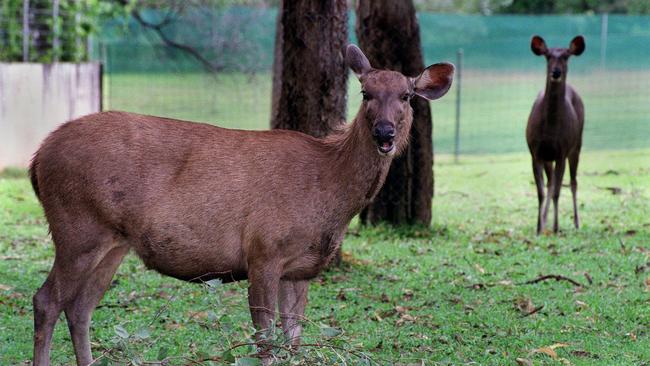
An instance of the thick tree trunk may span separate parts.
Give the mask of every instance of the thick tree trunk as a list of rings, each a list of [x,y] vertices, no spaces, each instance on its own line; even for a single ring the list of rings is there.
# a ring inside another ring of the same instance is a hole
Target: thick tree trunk
[[[347,72],[343,55],[348,41],[347,24],[348,20],[346,0],[283,0],[280,5],[276,31],[275,50],[273,70],[272,109],[271,128],[297,130],[318,137],[326,135],[335,127],[345,122],[346,102]]]
[[[431,203],[433,195],[433,166],[432,121],[430,108],[428,102],[421,98],[414,98],[411,103],[414,110],[414,120],[411,132],[411,142],[408,150],[393,162],[384,186],[375,199],[361,214],[362,223],[373,224],[384,221],[393,224],[430,224],[431,216]],[[399,71],[408,76],[417,76],[425,67],[422,56],[418,22],[412,0],[395,1],[391,0],[358,0],[356,12],[357,17],[356,32],[360,47],[365,53],[373,67]]]

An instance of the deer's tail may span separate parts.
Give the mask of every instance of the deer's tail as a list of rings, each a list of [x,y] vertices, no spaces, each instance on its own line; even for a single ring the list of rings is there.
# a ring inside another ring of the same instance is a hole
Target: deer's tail
[[[38,152],[37,152],[32,159],[29,168],[29,175],[32,187],[37,197],[40,200],[38,181],[37,171],[38,163]]]

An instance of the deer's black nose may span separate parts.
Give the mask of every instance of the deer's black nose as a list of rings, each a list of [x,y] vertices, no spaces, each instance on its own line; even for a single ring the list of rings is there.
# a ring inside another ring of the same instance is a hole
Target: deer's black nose
[[[560,69],[558,68],[554,68],[552,71],[552,77],[555,79],[557,79],[561,77],[562,73]]]
[[[373,128],[372,133],[374,138],[379,142],[389,142],[393,140],[395,136],[395,129],[393,124],[388,121],[382,120],[377,122]]]

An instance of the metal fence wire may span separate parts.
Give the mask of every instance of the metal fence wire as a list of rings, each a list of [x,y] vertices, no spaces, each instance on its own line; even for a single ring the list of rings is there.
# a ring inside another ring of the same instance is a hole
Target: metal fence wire
[[[0,59],[5,61],[40,62],[47,63],[51,62],[66,61],[78,62],[87,59],[92,44],[88,42],[87,34],[89,25],[84,11],[83,2],[68,0],[38,1],[31,0],[13,1],[6,0],[0,3]]]
[[[650,147],[650,46],[650,16],[603,15],[539,16],[504,15],[495,16],[418,13],[424,58],[427,64],[443,61],[456,62],[459,49],[463,52],[462,90],[452,89],[444,98],[432,103],[434,126],[434,151],[441,153],[480,154],[526,151],[524,132],[527,118],[536,95],[545,86],[545,60],[530,53],[530,39],[533,34],[541,35],[551,47],[566,47],[574,35],[581,34],[586,38],[586,53],[570,60],[568,80],[582,96],[586,107],[586,120],[583,145],[585,150],[641,148]],[[232,7],[206,11],[187,11],[177,15],[162,30],[168,39],[191,47],[214,67],[211,73],[198,58],[165,42],[155,30],[133,19],[113,19],[101,25],[101,32],[92,40],[81,39],[76,52],[87,52],[91,59],[104,61],[104,107],[211,123],[227,127],[250,129],[265,129],[269,127],[274,34],[277,11],[271,8]],[[39,22],[59,18],[76,19],[79,15],[66,13],[66,7],[59,7],[59,14],[53,14],[53,8],[37,9],[27,17],[30,27],[27,48],[33,50],[43,38],[43,44],[55,50],[56,36],[38,34]],[[0,5],[0,52],[24,52],[22,39],[8,37],[7,27],[22,26],[22,9],[8,10]],[[348,95],[348,117],[354,116],[361,101],[358,82],[350,80]],[[143,21],[156,25],[164,20],[167,14],[159,10],[141,10]],[[59,50],[51,60],[81,59],[80,55],[68,57],[65,50]],[[349,33],[354,43],[354,17],[351,13]],[[69,32],[62,28],[59,37]]]
[[[534,33],[543,36],[549,46],[566,47],[574,35],[583,34],[587,41],[587,52],[570,60],[568,81],[582,94],[586,106],[585,149],[616,149],[650,147],[650,47],[650,17],[614,15],[572,16],[514,16],[447,15],[419,13],[424,58],[428,64],[444,60],[456,63],[458,51],[463,51],[462,92],[453,91],[432,105],[434,124],[434,149],[436,153],[454,153],[456,137],[456,115],[460,113],[458,136],[460,154],[477,154],[527,151],[523,135],[528,114],[536,95],[545,86],[545,60],[530,53],[530,38]],[[268,129],[270,116],[271,72],[276,11],[269,9],[230,8],[208,16],[191,16],[164,30],[173,38],[194,46],[222,65],[218,72],[210,73],[188,54],[165,45],[153,32],[131,21],[126,27],[120,22],[106,25],[101,37],[95,40],[95,58],[104,60],[107,85],[105,105],[113,108],[214,123],[228,127],[255,129]],[[357,81],[350,81],[348,115],[353,117],[361,101]],[[231,40],[229,44],[219,43],[218,36],[195,38],[189,27]],[[205,48],[213,47],[210,42],[220,44],[219,52],[211,55]],[[148,16],[153,19],[157,16],[152,12]]]

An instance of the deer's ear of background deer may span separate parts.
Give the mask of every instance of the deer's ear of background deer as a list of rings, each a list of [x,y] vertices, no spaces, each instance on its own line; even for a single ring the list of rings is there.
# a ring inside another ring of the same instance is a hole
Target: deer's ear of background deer
[[[356,45],[351,44],[346,47],[346,55],[345,59],[347,64],[359,79],[360,78],[372,69],[372,68],[367,58],[363,53]]]
[[[453,65],[449,63],[438,63],[428,67],[417,77],[413,79],[414,93],[428,100],[435,100],[445,95],[451,86],[455,69]]]
[[[539,36],[535,35],[531,40],[531,49],[534,54],[538,56],[545,55],[547,52],[547,47],[545,42],[543,38]]]
[[[585,44],[584,37],[580,35],[578,36],[577,36],[571,41],[569,49],[572,55],[578,56],[582,54],[584,52],[585,48]]]

